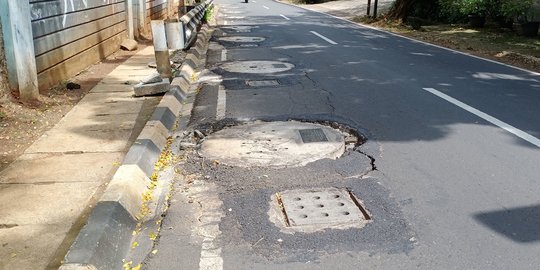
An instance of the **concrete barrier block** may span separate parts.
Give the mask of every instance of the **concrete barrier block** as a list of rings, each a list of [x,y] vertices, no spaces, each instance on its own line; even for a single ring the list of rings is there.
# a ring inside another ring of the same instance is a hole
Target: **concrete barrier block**
[[[122,165],[116,172],[100,200],[100,201],[105,202],[107,201],[120,203],[133,219],[139,219],[141,210],[143,203],[143,196],[147,191],[151,181],[146,175],[144,171],[137,165]]]
[[[178,116],[182,106],[181,101],[178,100],[177,96],[175,96],[172,92],[168,92],[162,99],[159,104],[159,107],[166,107],[170,109],[176,117]],[[177,87],[174,87],[177,92]]]
[[[164,78],[161,82],[155,83],[146,84],[140,83],[136,85],[133,86],[134,95],[137,97],[150,95],[154,95],[166,92],[169,90],[170,86],[169,80]]]
[[[176,117],[172,111],[169,108],[165,107],[160,107],[158,106],[155,110],[149,121],[158,121],[162,123],[168,131],[172,131],[176,123]]]
[[[104,201],[97,204],[90,215],[86,224],[78,235],[63,261],[63,265],[58,269],[62,270],[115,269],[122,269],[123,264],[122,260],[129,251],[132,236],[132,232],[135,228],[136,222],[124,208],[118,202],[112,201]]]
[[[190,78],[186,78],[182,76],[183,77],[175,77],[171,83],[171,89],[174,90],[177,86],[179,90],[185,94],[189,92],[191,84],[190,83]]]
[[[147,177],[151,177],[154,171],[154,166],[158,159],[161,153],[161,149],[150,139],[137,139],[129,150],[124,159],[122,164],[129,165],[138,165],[145,173]]]

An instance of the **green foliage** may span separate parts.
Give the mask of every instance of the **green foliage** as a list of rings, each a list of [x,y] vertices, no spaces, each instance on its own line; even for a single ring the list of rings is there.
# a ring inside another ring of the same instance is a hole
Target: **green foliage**
[[[525,21],[532,20],[532,15],[528,16],[528,11],[532,12],[533,0],[503,0],[500,7],[501,15],[502,15],[508,18],[514,18],[520,21]]]
[[[485,15],[487,12],[488,8],[489,0],[458,0],[457,4],[461,13],[469,15],[470,14],[476,14]]]
[[[209,5],[205,11],[203,19],[203,22],[208,23],[211,18],[212,18],[214,9],[214,5],[212,3],[210,6]]]

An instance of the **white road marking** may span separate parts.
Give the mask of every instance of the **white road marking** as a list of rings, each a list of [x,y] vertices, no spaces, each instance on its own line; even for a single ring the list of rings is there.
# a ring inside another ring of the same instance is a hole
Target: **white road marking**
[[[224,48],[221,52],[221,61],[223,62],[227,60],[227,50],[225,49]]]
[[[221,233],[219,226],[221,219],[224,215],[221,210],[223,203],[216,194],[216,189],[215,184],[210,183],[206,183],[202,181],[196,180],[191,187],[193,193],[192,195],[193,199],[197,201],[199,206],[198,213],[198,219],[199,223],[193,233],[196,233],[197,238],[202,237],[201,255],[199,265],[199,270],[223,270],[223,259],[221,255],[222,251],[215,242]]]
[[[443,93],[433,88],[422,88],[425,90],[453,104],[497,126],[509,132],[538,147],[540,147],[540,139],[537,138],[523,131],[512,126],[493,117],[470,106]]]
[[[223,86],[221,85],[220,84],[218,91],[217,105],[216,112],[216,120],[221,120],[225,117],[226,109],[226,92]]]
[[[271,9],[268,7],[263,5],[263,8],[267,9]]]
[[[313,34],[317,36],[331,44],[335,45],[339,44],[330,39],[314,31],[309,31]]]
[[[228,22],[226,21],[224,21],[224,25],[228,25]]]
[[[280,16],[287,20],[290,20],[290,18],[289,18],[284,15],[280,14]]]

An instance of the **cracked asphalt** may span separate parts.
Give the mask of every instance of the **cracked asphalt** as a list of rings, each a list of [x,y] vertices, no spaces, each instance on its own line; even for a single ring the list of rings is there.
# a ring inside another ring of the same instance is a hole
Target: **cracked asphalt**
[[[189,130],[199,130],[207,135],[225,127],[251,121],[308,121],[343,127],[356,131],[365,143],[351,147],[337,160],[323,159],[298,168],[233,167],[200,156],[195,146],[175,150],[180,159],[169,210],[163,222],[155,253],[146,261],[144,269],[540,269],[540,186],[539,175],[540,152],[534,140],[540,136],[540,75],[403,38],[302,9],[267,0],[251,0],[248,4],[235,0],[215,0],[219,8],[218,26],[214,32],[207,58],[207,69],[201,73],[201,86],[192,114]],[[348,189],[359,198],[373,217],[363,229],[329,229],[313,233],[287,233],[269,219],[273,194],[287,190],[331,187]],[[290,63],[295,67],[284,72],[256,74],[230,72],[220,67],[224,62],[268,60]],[[220,41],[223,36],[265,37],[265,41],[248,43]],[[247,85],[247,81],[264,81],[275,80],[279,85],[255,87]],[[488,118],[448,99],[444,94],[493,118]],[[176,139],[193,142],[193,133],[178,133]],[[523,139],[508,131],[518,130],[531,136]],[[216,113],[225,104],[224,120]],[[499,122],[509,124],[513,129],[501,129]],[[434,95],[425,88],[437,90],[444,95]]]

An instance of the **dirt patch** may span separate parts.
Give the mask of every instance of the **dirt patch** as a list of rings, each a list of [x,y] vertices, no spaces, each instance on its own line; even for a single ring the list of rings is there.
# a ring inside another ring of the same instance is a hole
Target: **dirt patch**
[[[63,118],[71,109],[75,105],[105,76],[111,72],[115,68],[137,52],[118,51],[100,62],[88,68],[68,81],[74,83],[81,85],[80,89],[66,89],[67,81],[60,85],[41,92],[41,104],[31,107],[21,104],[16,97],[16,93],[9,94],[3,99],[0,93],[0,172],[18,157],[34,142],[44,133],[51,128]],[[146,45],[139,43],[139,50],[145,49]]]
[[[515,32],[509,29],[505,29],[490,25],[480,29],[474,29],[470,28],[466,25],[434,25],[422,26],[419,30],[415,30],[408,26],[383,20],[375,22],[367,21],[363,18],[355,18],[354,21],[374,26],[392,32],[412,38],[475,55],[527,69],[536,72],[540,72],[540,38],[529,38],[520,36]]]

